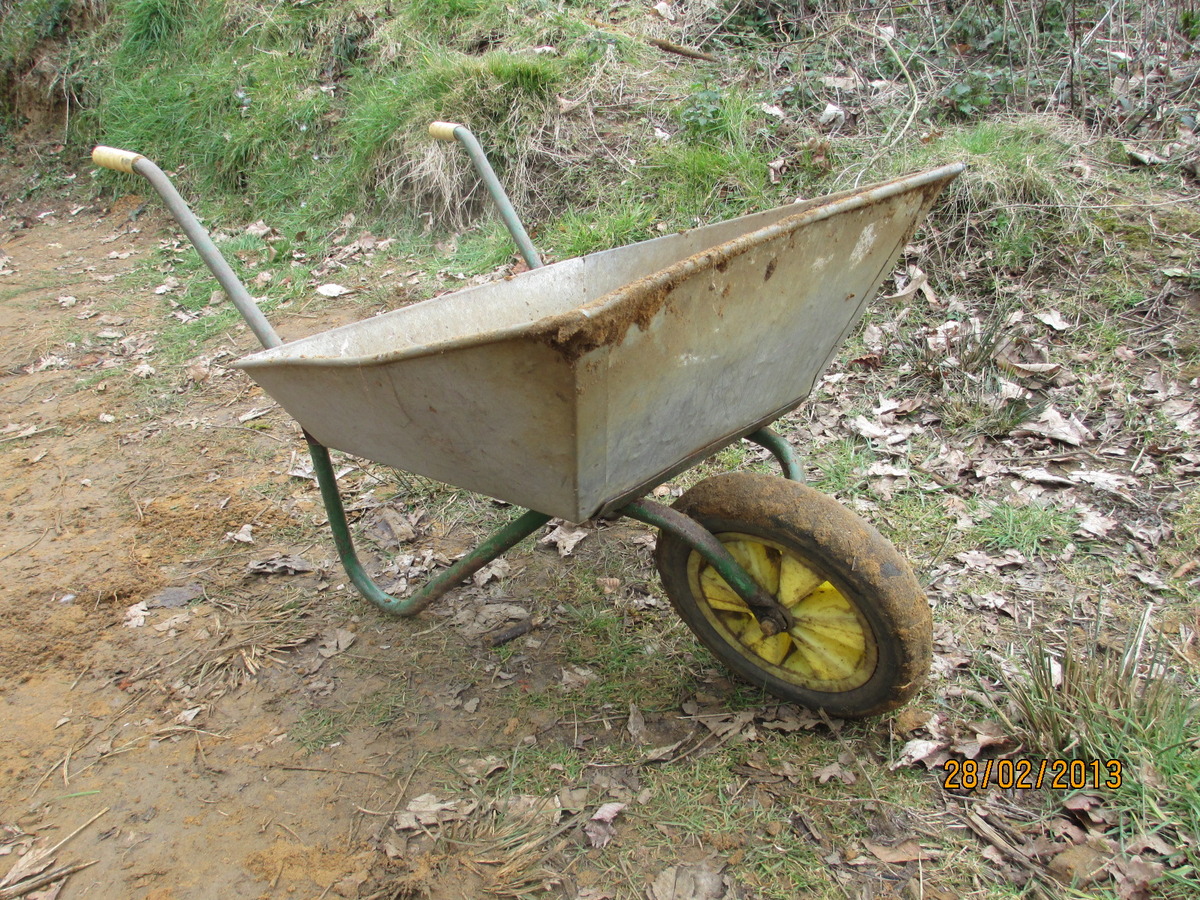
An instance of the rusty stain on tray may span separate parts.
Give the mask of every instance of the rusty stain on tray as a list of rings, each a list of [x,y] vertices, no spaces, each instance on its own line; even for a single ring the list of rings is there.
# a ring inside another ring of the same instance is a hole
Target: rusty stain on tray
[[[619,345],[631,327],[635,325],[644,332],[664,306],[668,306],[671,294],[679,285],[698,271],[713,269],[724,273],[732,260],[753,248],[738,238],[704,250],[661,271],[637,280],[582,307],[535,322],[529,337],[554,349],[568,362],[574,362],[585,354],[601,347]],[[721,296],[727,296],[730,288],[727,284]]]
[[[602,296],[584,306],[534,322],[528,336],[556,350],[567,362],[573,363],[585,354],[602,347],[619,345],[633,325],[645,331],[681,283],[698,272],[711,269],[724,274],[734,260],[754,248],[743,235],[677,262],[666,269],[644,277]],[[878,233],[875,223],[867,223],[851,253],[851,262],[859,262],[875,243]],[[769,230],[793,230],[788,237],[788,249],[794,249],[796,220],[784,219]],[[939,183],[921,186],[918,190],[926,202],[942,188]],[[764,281],[770,280],[778,260],[774,257],[765,269]],[[871,188],[852,196],[869,198],[878,188]],[[794,218],[807,219],[814,211],[808,210]],[[726,296],[729,290],[728,284],[721,296]],[[905,239],[911,236],[915,222]]]

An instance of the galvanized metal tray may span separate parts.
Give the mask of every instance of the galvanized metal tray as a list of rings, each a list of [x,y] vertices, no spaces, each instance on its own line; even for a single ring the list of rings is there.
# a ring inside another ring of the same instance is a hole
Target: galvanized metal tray
[[[780,208],[535,269],[502,281],[463,290],[245,357],[237,363],[316,438],[325,445],[572,521],[583,521],[800,404],[860,315],[927,208],[960,167],[949,166],[867,188]]]

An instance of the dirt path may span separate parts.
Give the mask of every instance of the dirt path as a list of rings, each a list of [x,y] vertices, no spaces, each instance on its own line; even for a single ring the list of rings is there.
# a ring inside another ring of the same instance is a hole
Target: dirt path
[[[613,726],[629,703],[591,703],[569,722],[539,701],[510,702],[562,689],[563,665],[599,651],[595,637],[551,628],[557,597],[579,593],[553,547],[526,546],[507,555],[509,578],[460,590],[414,621],[387,618],[354,595],[334,557],[314,481],[303,476],[303,444],[296,425],[244,376],[221,365],[251,349],[252,336],[239,326],[199,350],[177,343],[171,300],[156,291],[159,242],[174,241],[169,223],[152,211],[134,221],[122,211],[137,199],[106,208],[50,204],[4,217],[0,280],[0,490],[7,521],[0,542],[0,872],[29,863],[29,851],[69,841],[54,854],[55,866],[95,861],[66,881],[63,898],[378,897],[466,898],[480,896],[480,862],[463,847],[495,844],[496,802],[482,797],[479,774],[506,768],[489,761],[543,745],[596,749],[629,736]],[[344,491],[365,535],[364,558],[391,579],[417,578],[473,543],[478,532],[509,512],[421,482],[416,505],[381,501],[397,489],[380,472],[350,465],[340,473]],[[554,814],[536,826],[562,841],[563,803],[594,805],[629,794],[627,785],[602,773],[599,789],[580,788],[578,766],[539,772]],[[592,535],[581,574],[594,586],[608,555],[620,550],[623,573],[649,569],[648,532],[613,524]],[[500,652],[480,650],[480,633],[533,613],[548,626]],[[283,319],[280,331],[294,337],[362,316],[353,306]],[[684,633],[664,605],[649,599],[635,615],[656,635]],[[667,745],[690,733],[682,719],[650,719],[642,739]],[[409,806],[434,791],[444,804],[426,817],[403,817]],[[429,822],[446,824],[468,842],[434,841]],[[250,574],[247,564],[272,560],[282,574]],[[529,801],[510,780],[504,795],[519,805]],[[587,668],[570,668],[581,686],[596,680]],[[715,669],[703,681],[729,686]],[[461,812],[488,810],[465,823]],[[528,809],[511,820],[526,828]]]
[[[421,712],[445,707],[434,670],[414,680],[415,651],[399,639],[407,630],[350,601],[324,546],[292,545],[314,507],[312,487],[281,476],[298,445],[293,427],[278,410],[249,420],[247,414],[271,405],[257,390],[215,365],[174,387],[141,375],[161,361],[157,338],[169,312],[160,297],[144,287],[125,295],[128,271],[148,261],[164,231],[153,216],[131,223],[96,208],[55,208],[25,220],[9,216],[0,267],[0,428],[0,490],[7,522],[0,539],[0,717],[0,773],[1,873],[35,836],[55,843],[95,819],[57,854],[59,862],[98,861],[73,877],[63,896],[105,898],[355,896],[386,857],[378,852],[386,811],[426,786],[413,764],[434,747],[468,748],[490,729],[486,714],[473,716],[466,728]],[[366,698],[379,705],[372,727],[354,728],[314,755],[285,734],[314,706],[350,708]],[[246,563],[275,553],[307,554],[321,570],[301,576],[246,576]],[[404,725],[394,725],[397,678],[412,699]],[[249,524],[254,545],[223,539]],[[411,740],[417,730],[437,736]]]

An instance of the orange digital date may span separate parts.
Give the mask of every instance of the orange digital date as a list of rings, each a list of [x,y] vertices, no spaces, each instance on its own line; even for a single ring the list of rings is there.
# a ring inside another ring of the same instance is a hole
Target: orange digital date
[[[1028,790],[1046,788],[1054,790],[1077,790],[1087,788],[1119,788],[1122,784],[1123,764],[1118,760],[1044,758],[1040,760],[1020,758],[1016,759],[991,759],[984,761],[950,759],[943,766],[943,787],[948,790],[985,790],[990,787]]]

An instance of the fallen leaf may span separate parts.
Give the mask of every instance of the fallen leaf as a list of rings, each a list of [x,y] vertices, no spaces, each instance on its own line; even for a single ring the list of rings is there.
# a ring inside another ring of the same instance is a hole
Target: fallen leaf
[[[918,267],[914,265],[909,265],[904,276],[896,275],[898,292],[894,294],[884,297],[883,301],[898,305],[908,302],[917,292],[921,292],[932,305],[937,305],[937,297],[929,286],[927,275]]]
[[[615,835],[616,831],[612,823],[616,816],[627,807],[625,803],[611,802],[602,805],[582,828],[587,835],[592,846],[596,848],[601,848],[607,845]]]
[[[467,818],[475,809],[477,805],[474,801],[460,800],[441,801],[431,792],[415,798],[407,805],[406,810],[395,817],[394,826],[397,830],[417,830],[423,827],[434,826]]]
[[[669,4],[664,0],[660,0],[654,4],[653,9],[660,17],[668,22],[673,23],[676,21],[676,14]]]
[[[731,895],[723,873],[725,864],[713,856],[696,863],[676,865],[668,868],[657,876],[647,891],[648,900],[720,900]]]
[[[1106,537],[1109,531],[1121,523],[1115,518],[1105,516],[1094,510],[1086,510],[1075,533],[1100,538]]]
[[[336,283],[327,283],[317,287],[316,291],[323,296],[329,298],[334,298],[342,296],[352,292],[352,289]]]
[[[597,680],[599,676],[589,668],[578,666],[571,666],[562,669],[561,682],[564,690],[569,692],[580,689]]]
[[[318,654],[326,659],[346,650],[356,642],[358,636],[353,632],[346,629],[337,628],[325,634],[322,643],[317,650]]]
[[[587,529],[575,528],[565,525],[558,525],[551,532],[540,539],[539,544],[554,545],[562,557],[571,556],[575,548],[589,533]]]
[[[857,76],[853,74],[849,76],[825,76],[821,78],[821,83],[825,86],[837,90],[850,91],[858,89],[862,82]]]
[[[1033,316],[1056,331],[1063,331],[1068,329],[1072,326],[1062,316],[1060,312],[1054,309],[1047,310],[1033,313]]]
[[[996,570],[1006,567],[1024,565],[1028,560],[1018,551],[1010,547],[999,557],[994,557],[981,550],[970,550],[955,554],[954,558],[972,570],[981,571]]]
[[[878,859],[883,862],[892,864],[929,859],[928,855],[924,853],[916,839],[909,839],[893,846],[888,846],[875,843],[869,840],[864,840],[864,846]]]
[[[250,524],[245,524],[236,532],[227,532],[224,537],[224,541],[246,543],[254,543],[253,533],[253,526]]]
[[[307,561],[295,556],[277,554],[266,559],[249,563],[246,570],[250,573],[263,574],[285,574],[289,575],[309,573],[315,571],[315,567]]]
[[[490,755],[486,757],[475,759],[459,759],[457,765],[460,771],[473,783],[479,783],[490,776],[507,768],[507,763],[498,756]]]
[[[1181,848],[1172,845],[1167,842],[1158,834],[1142,834],[1126,845],[1124,851],[1132,855],[1138,855],[1148,850],[1163,856],[1171,856],[1179,852]]]
[[[932,769],[941,765],[940,758],[948,745],[944,742],[917,738],[909,741],[902,748],[899,758],[888,767],[893,771],[901,767],[912,766],[919,762],[923,764],[928,769]],[[944,754],[947,759],[949,754]]]
[[[955,738],[950,749],[955,753],[960,754],[968,759],[976,759],[984,749],[994,746],[1002,746],[1012,742],[999,722],[972,722],[971,727],[972,738],[966,739]]]
[[[671,744],[653,748],[647,752],[645,757],[641,761],[643,764],[648,763],[670,761],[675,758],[675,753],[683,743],[682,739]]]
[[[1054,474],[1043,468],[1022,470],[1014,470],[1015,474],[1019,475],[1022,479],[1034,483],[1049,486],[1070,486],[1075,483],[1069,478]]]
[[[1089,484],[1101,490],[1123,496],[1122,488],[1134,486],[1138,483],[1134,478],[1116,473],[1085,470],[1080,469],[1070,473],[1070,478],[1073,482]]]
[[[814,776],[820,784],[825,784],[834,779],[836,779],[847,785],[853,785],[857,780],[857,776],[853,773],[843,768],[840,763],[835,762],[814,771]]]
[[[165,633],[169,636],[173,636],[179,628],[186,624],[191,617],[188,612],[184,612],[175,615],[165,620],[154,625],[154,630],[160,633]]]
[[[508,575],[511,570],[511,564],[503,558],[498,558],[472,575],[472,582],[478,587],[483,587],[490,581],[494,580],[499,581]]]
[[[1164,866],[1156,862],[1147,861],[1136,856],[1131,859],[1116,860],[1109,864],[1118,885],[1117,895],[1121,900],[1147,900],[1156,894],[1151,887],[1164,873]]]
[[[817,119],[820,125],[833,128],[837,128],[845,122],[846,116],[845,110],[837,104],[831,103],[827,103],[826,107]]]
[[[1024,423],[1011,433],[1015,436],[1041,436],[1073,446],[1080,446],[1093,438],[1092,434],[1074,414],[1067,419],[1053,407],[1047,407],[1036,421]]]
[[[643,742],[646,737],[646,729],[644,717],[635,703],[631,701],[629,705],[629,717],[627,725],[627,730],[635,741],[639,743]]]

